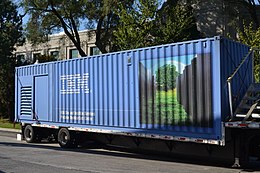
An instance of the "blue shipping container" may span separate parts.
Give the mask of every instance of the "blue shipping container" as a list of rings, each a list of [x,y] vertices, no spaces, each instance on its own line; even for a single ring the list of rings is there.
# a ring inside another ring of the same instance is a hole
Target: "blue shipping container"
[[[112,53],[76,59],[31,65],[16,68],[16,122],[39,124],[49,126],[77,128],[86,128],[98,131],[114,132],[141,135],[159,135],[167,137],[183,137],[216,141],[220,143],[223,139],[223,122],[229,114],[228,93],[226,80],[240,63],[242,59],[249,51],[249,47],[233,41],[219,37],[210,38],[139,49]],[[245,90],[240,90],[238,85],[240,78],[236,76],[233,80],[232,91],[239,92],[243,97]],[[252,81],[252,73],[244,77],[244,84],[249,86]],[[247,67],[242,67],[240,73],[245,72]]]

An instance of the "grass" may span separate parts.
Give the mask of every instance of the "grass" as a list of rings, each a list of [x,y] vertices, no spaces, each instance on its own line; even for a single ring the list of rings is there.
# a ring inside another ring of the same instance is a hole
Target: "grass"
[[[12,122],[11,122],[7,119],[0,118],[0,128],[5,128],[16,129],[20,129],[20,124],[19,123],[15,123],[15,124]]]
[[[142,113],[142,114],[148,116],[146,120],[146,116],[142,116],[142,121],[147,123],[148,124],[152,124],[152,122],[156,124],[175,125],[188,125],[189,123],[188,117],[183,107],[177,100],[177,95],[176,90],[170,90],[166,91],[156,91],[154,102],[154,104],[152,98],[150,98],[147,102],[146,108],[143,104]]]

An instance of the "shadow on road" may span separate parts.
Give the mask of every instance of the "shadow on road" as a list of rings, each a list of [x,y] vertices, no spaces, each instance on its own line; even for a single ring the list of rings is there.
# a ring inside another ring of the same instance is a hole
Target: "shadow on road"
[[[36,148],[52,150],[60,151],[77,152],[89,154],[101,155],[105,155],[117,157],[131,158],[140,159],[144,159],[157,161],[172,162],[192,164],[207,166],[222,167],[227,168],[231,168],[230,163],[226,163],[220,160],[213,159],[208,157],[204,157],[184,156],[179,154],[171,153],[166,153],[150,151],[146,151],[137,149],[133,149],[118,147],[104,145],[95,142],[91,142],[87,143],[84,147],[69,149],[60,148],[57,144],[57,146],[50,145],[49,146],[50,142],[36,143],[31,144],[29,143],[20,143],[4,142],[0,142],[0,145],[8,146],[12,147],[31,148]],[[241,172],[251,172],[260,171],[260,162],[251,162],[246,169],[241,170]]]

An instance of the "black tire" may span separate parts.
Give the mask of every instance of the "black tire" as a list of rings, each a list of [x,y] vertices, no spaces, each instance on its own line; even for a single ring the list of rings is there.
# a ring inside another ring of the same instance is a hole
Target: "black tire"
[[[75,147],[74,142],[74,138],[73,140],[72,133],[66,128],[61,128],[58,133],[58,142],[60,146],[60,147],[65,148],[71,148]]]
[[[24,136],[25,140],[27,143],[31,143],[36,142],[36,136],[34,128],[30,125],[27,125],[24,129]]]

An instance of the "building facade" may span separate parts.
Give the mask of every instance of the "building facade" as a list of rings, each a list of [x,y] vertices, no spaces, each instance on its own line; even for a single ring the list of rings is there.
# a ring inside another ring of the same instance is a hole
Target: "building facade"
[[[25,61],[26,60],[32,62],[30,63],[34,63],[40,55],[50,55],[54,57],[58,60],[63,60],[68,59],[79,58],[80,56],[77,49],[67,36],[66,36],[64,32],[61,32],[61,33],[50,35],[47,42],[36,45],[32,45],[27,40],[25,44],[21,46],[17,46],[16,49],[15,54],[17,58],[21,59],[21,61]],[[79,33],[81,40],[81,46],[88,56],[99,54],[101,53],[95,44],[95,35],[93,30],[82,30],[84,31],[79,31]]]
[[[250,24],[252,21],[252,15],[249,11],[249,7],[244,4],[240,2],[231,1],[223,0],[195,0],[197,1],[189,0],[182,0],[186,3],[191,3],[194,10],[194,14],[196,18],[197,22],[197,26],[198,30],[202,32],[205,37],[210,37],[218,35],[226,37],[230,37],[233,39],[238,39],[237,29],[243,30],[243,23]],[[260,17],[260,5],[256,3],[256,15],[259,21]],[[244,2],[251,4],[247,0]]]

